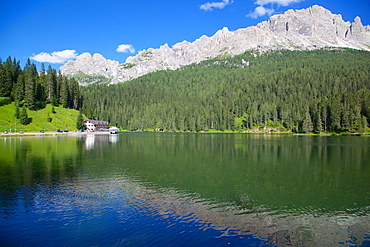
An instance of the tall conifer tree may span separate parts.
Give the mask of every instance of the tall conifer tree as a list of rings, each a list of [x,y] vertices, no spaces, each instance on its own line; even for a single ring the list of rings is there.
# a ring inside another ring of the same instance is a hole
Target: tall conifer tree
[[[26,125],[30,123],[28,116],[27,111],[25,107],[21,107],[23,108],[21,109],[19,117],[21,124]]]
[[[84,121],[81,111],[80,111],[76,121],[76,128],[79,130],[83,130],[84,125]]]
[[[306,133],[311,133],[313,131],[313,127],[312,120],[310,114],[308,106],[305,114],[305,118],[303,122],[302,129],[303,132]]]
[[[20,75],[17,80],[17,83],[15,85],[13,95],[15,101],[18,106],[20,103],[24,98],[24,79],[23,75]]]
[[[56,71],[49,65],[47,73],[47,89],[46,87],[47,100],[53,104],[53,105],[57,105],[58,100],[57,89],[57,80]]]
[[[26,105],[28,109],[34,110],[35,109],[36,101],[36,85],[38,78],[38,74],[36,68],[34,64],[31,64],[30,59],[28,59],[24,70],[25,90],[25,97],[24,95],[25,105]]]

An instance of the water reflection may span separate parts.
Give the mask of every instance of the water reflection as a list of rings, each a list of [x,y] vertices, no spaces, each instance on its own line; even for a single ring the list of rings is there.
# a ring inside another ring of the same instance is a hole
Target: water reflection
[[[108,145],[108,142],[115,144],[119,139],[119,135],[117,134],[109,134],[89,133],[85,135],[82,135],[82,139],[83,137],[85,141],[85,147],[88,151],[96,147],[95,146],[99,147]]]
[[[95,135],[93,134],[89,134],[85,136],[85,146],[87,150],[93,149],[94,148],[95,140]]]
[[[9,229],[16,230],[16,224],[5,219],[11,219],[23,225],[21,218],[27,219],[34,216],[34,224],[48,224],[50,234],[60,234],[68,239],[83,239],[91,235],[87,234],[88,225],[94,222],[97,235],[104,237],[94,239],[91,245],[99,243],[103,238],[115,245],[117,239],[106,237],[110,230],[122,238],[120,243],[127,244],[127,238],[141,244],[156,245],[153,239],[142,238],[149,235],[173,245],[180,243],[178,239],[169,237],[184,232],[182,241],[198,241],[202,238],[220,243],[227,238],[234,243],[242,244],[240,237],[250,240],[255,236],[280,246],[332,246],[338,244],[361,243],[369,238],[370,228],[369,139],[357,137],[343,138],[322,138],[263,135],[139,134],[121,135],[97,135],[82,137],[9,138],[0,140],[0,217],[0,235],[8,234]],[[210,238],[200,235],[196,238],[187,229],[195,226],[197,234],[208,233]],[[156,221],[148,223],[150,217]],[[72,243],[79,246],[81,241]]]
[[[119,135],[117,134],[113,134],[109,135],[109,142],[114,143],[116,143],[119,139]]]

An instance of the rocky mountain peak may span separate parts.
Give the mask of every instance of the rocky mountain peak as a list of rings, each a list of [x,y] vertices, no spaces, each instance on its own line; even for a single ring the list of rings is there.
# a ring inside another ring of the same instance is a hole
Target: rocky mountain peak
[[[88,75],[103,75],[110,79],[112,83],[123,82],[157,70],[176,69],[183,65],[194,63],[221,55],[236,55],[251,49],[258,49],[262,51],[274,49],[297,49],[306,50],[319,49],[325,47],[344,47],[370,51],[370,26],[363,26],[360,17],[356,17],[352,23],[343,21],[341,14],[332,14],[329,10],[317,5],[300,10],[289,10],[282,14],[272,16],[269,20],[261,22],[256,26],[230,31],[225,27],[218,31],[211,37],[204,35],[193,42],[184,41],[169,47],[167,43],[157,49],[151,48],[141,51],[136,55],[127,58],[126,63],[122,64],[105,58],[99,54],[90,55],[89,53],[83,53],[74,61],[69,61],[60,68],[62,73],[66,75],[74,75],[80,73]]]
[[[101,75],[113,79],[117,74],[119,62],[107,59],[106,59],[100,54],[96,53],[92,56],[91,54],[86,52],[78,56],[75,61],[71,60],[64,65],[60,68],[63,75],[76,75],[80,74],[95,75]]]

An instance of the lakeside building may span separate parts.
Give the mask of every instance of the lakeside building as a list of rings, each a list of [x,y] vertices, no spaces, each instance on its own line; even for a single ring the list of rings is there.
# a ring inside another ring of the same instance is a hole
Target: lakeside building
[[[108,130],[109,128],[109,122],[100,120],[93,120],[89,119],[84,121],[84,129],[88,131]]]

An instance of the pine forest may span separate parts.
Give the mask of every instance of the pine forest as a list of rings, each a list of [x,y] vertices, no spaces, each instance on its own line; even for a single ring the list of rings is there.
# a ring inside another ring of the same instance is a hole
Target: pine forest
[[[214,130],[256,130],[270,128],[277,131],[287,131],[307,133],[336,132],[363,132],[370,122],[370,52],[346,49],[327,49],[311,51],[272,51],[260,54],[256,51],[250,51],[241,55],[220,57],[184,67],[175,71],[162,71],[151,73],[125,83],[114,85],[93,85],[80,89],[83,96],[83,112],[93,118],[107,120],[111,123],[130,130],[143,130],[150,129],[168,131],[189,131],[194,132]]]

